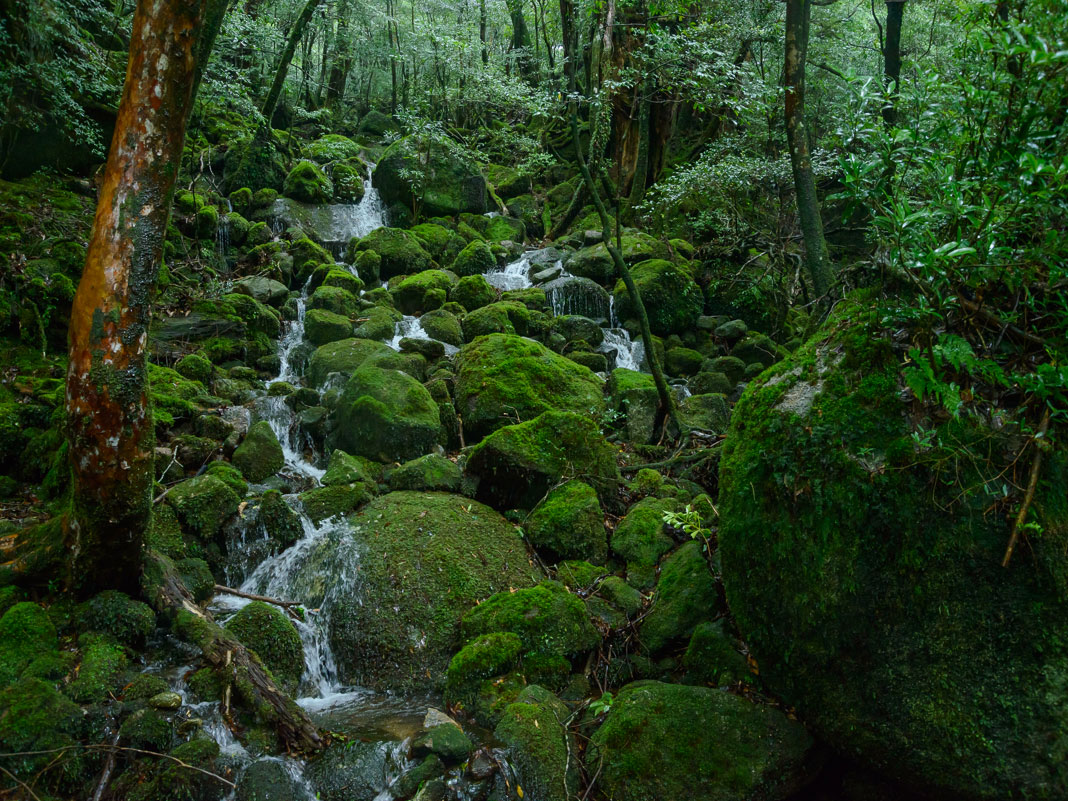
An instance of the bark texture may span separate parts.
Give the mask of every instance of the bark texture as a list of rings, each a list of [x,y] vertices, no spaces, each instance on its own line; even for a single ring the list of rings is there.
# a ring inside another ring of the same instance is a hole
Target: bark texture
[[[72,504],[67,526],[72,588],[83,593],[107,587],[137,593],[141,568],[143,535],[150,521],[154,439],[149,400],[145,349],[152,301],[195,80],[199,38],[210,1],[139,2],[134,17],[126,82],[101,189],[85,267],[71,310],[66,405],[72,474]]]
[[[289,68],[298,45],[321,0],[308,0],[290,31],[285,47],[281,55],[275,73],[274,78],[263,107],[262,112],[268,126],[269,126],[281,95]]]
[[[786,0],[784,81],[785,87],[785,121],[799,217],[806,257],[806,263],[816,298],[823,299],[829,290],[832,282],[831,267],[824,234],[812,167],[805,120],[805,70],[811,9],[811,0]]]

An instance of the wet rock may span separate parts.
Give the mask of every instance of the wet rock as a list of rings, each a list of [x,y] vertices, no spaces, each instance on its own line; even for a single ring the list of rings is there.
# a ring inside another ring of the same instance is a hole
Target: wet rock
[[[240,446],[234,451],[232,462],[247,480],[254,483],[260,483],[281,470],[285,462],[283,450],[273,430],[267,421],[260,421],[253,425],[249,430]]]
[[[464,761],[473,747],[472,742],[455,722],[450,721],[429,728],[412,742],[412,755],[417,758],[432,754],[436,755],[446,762],[455,763]]]
[[[602,562],[606,556],[607,548],[603,513],[595,490],[587,484],[576,480],[553,489],[533,511],[524,526],[528,540],[534,547],[554,561],[562,559],[590,559],[596,562]]]
[[[245,769],[238,780],[235,792],[235,801],[306,801],[306,791],[292,776],[281,759],[268,758],[255,761]]]
[[[674,543],[665,530],[664,513],[678,511],[679,503],[672,499],[645,498],[632,506],[613,532],[611,543],[612,551],[627,562],[628,582],[641,589],[650,588],[653,584],[655,568],[661,556],[670,551]]]
[[[429,454],[404,464],[392,471],[389,476],[389,485],[391,490],[435,491],[458,492],[462,481],[462,471],[456,463],[436,454]]]
[[[662,563],[651,610],[643,619],[639,632],[639,640],[649,653],[656,653],[674,641],[690,637],[697,625],[716,616],[723,611],[716,585],[702,550],[702,545],[692,540],[679,548]]]
[[[171,691],[164,691],[153,696],[147,700],[148,706],[155,709],[166,710],[175,710],[181,707],[182,703],[182,699],[179,694]]]
[[[253,601],[242,608],[226,622],[225,629],[257,654],[286,692],[293,693],[296,689],[305,668],[303,649],[299,634],[284,612],[277,607],[258,601]]]
[[[655,334],[664,336],[691,330],[702,312],[703,300],[701,290],[694,281],[686,267],[661,259],[651,259],[637,264],[631,270],[634,282],[638,289],[648,315],[650,327]],[[637,316],[629,295],[621,279],[615,286],[613,294],[617,316],[621,319]]]
[[[566,706],[548,691],[532,684],[522,692],[516,702],[508,706],[494,731],[494,736],[509,748],[515,771],[515,778],[525,797],[555,801],[567,801],[577,794],[579,783],[578,747],[573,735],[568,731],[565,724],[571,714]]]

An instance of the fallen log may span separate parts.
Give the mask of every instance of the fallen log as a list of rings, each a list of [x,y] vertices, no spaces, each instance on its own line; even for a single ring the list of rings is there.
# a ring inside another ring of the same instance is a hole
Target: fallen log
[[[304,710],[276,685],[258,658],[214,621],[210,613],[196,604],[170,559],[153,552],[146,555],[145,586],[146,594],[159,613],[170,616],[176,634],[200,649],[205,660],[235,689],[246,705],[271,722],[289,751],[314,752],[326,746],[323,738]]]

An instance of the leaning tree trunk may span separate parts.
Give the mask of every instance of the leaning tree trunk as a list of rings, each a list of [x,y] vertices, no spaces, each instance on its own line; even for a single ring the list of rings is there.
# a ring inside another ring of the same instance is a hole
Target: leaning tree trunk
[[[811,0],[786,0],[784,84],[785,82],[785,122],[799,216],[806,256],[806,261],[816,299],[824,299],[832,283],[831,266],[825,240],[812,167],[805,121],[804,89]]]
[[[321,0],[308,0],[291,29],[279,61],[272,84],[262,110],[267,126],[269,127],[282,92],[289,68],[297,47]]]
[[[72,586],[82,594],[105,588],[137,593],[142,565],[143,536],[150,520],[154,465],[154,442],[145,351],[153,296],[162,256],[162,248],[196,75],[198,36],[211,2],[139,1],[134,17],[128,68],[83,274],[71,309],[66,405],[72,474],[72,499],[67,524]]]

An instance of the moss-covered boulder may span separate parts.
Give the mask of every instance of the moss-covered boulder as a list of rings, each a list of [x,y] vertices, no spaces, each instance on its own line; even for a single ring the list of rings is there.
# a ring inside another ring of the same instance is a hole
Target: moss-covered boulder
[[[155,614],[148,605],[117,591],[104,591],[76,607],[74,618],[75,624],[80,630],[104,633],[129,646],[137,646],[142,645],[155,628],[156,620]]]
[[[490,285],[481,274],[462,276],[449,292],[449,300],[461,304],[467,311],[473,311],[495,302],[498,298],[498,290]],[[456,272],[454,263],[453,271]]]
[[[761,678],[799,711],[813,731],[855,759],[929,795],[978,799],[1021,797],[1052,799],[1068,794],[1063,744],[1068,741],[1068,566],[1064,490],[1066,458],[1059,445],[1048,452],[1030,513],[1043,532],[1004,569],[1001,564],[1010,530],[1005,514],[993,514],[985,487],[1019,451],[1018,432],[1005,420],[997,430],[970,416],[918,418],[916,406],[902,397],[902,358],[869,297],[845,302],[817,337],[751,383],[735,410],[721,465],[719,544],[728,603],[760,666]]]
[[[553,489],[533,511],[524,526],[528,540],[538,551],[554,561],[565,559],[582,559],[602,563],[607,555],[607,548],[603,513],[595,490],[583,481],[574,480]]]
[[[508,705],[494,731],[494,737],[509,749],[515,771],[515,778],[525,797],[547,801],[568,801],[577,795],[580,779],[577,742],[567,728],[570,711],[562,702],[546,690],[536,685],[531,685],[522,692],[515,703]]]
[[[312,344],[319,346],[352,337],[354,332],[351,320],[346,316],[322,309],[312,309],[307,312],[305,319],[305,336]],[[366,332],[361,332],[360,336],[366,336]]]
[[[441,686],[450,655],[460,646],[459,621],[464,612],[495,592],[530,586],[538,577],[538,571],[530,566],[525,547],[515,527],[491,509],[461,496],[439,493],[395,492],[381,496],[362,508],[352,520],[351,537],[323,541],[297,573],[294,583],[306,604],[318,606],[331,596],[330,636],[343,681],[379,689],[408,690]],[[343,581],[339,578],[358,568],[359,581]]]
[[[78,795],[81,782],[87,779],[85,757],[77,746],[83,731],[84,712],[81,708],[58,692],[51,683],[35,678],[24,678],[0,692],[0,752],[10,755],[25,752],[39,752],[5,760],[5,768],[26,781],[40,781],[38,793],[43,785],[72,797]],[[56,761],[57,749],[73,748],[65,760]],[[55,768],[40,776],[34,775],[52,764]]]
[[[361,150],[360,145],[345,136],[337,134],[326,134],[305,147],[305,154],[319,164],[326,164],[330,162],[336,162],[359,157]]]
[[[20,602],[8,609],[0,619],[0,688],[14,682],[38,654],[55,651],[58,645],[57,632],[46,611],[36,604],[29,602]]]
[[[240,505],[241,499],[233,489],[215,475],[206,473],[174,486],[166,497],[167,502],[174,510],[183,530],[204,540],[213,539],[227,519],[235,513]]]
[[[519,636],[511,632],[494,632],[474,638],[454,655],[448,665],[445,684],[445,698],[450,705],[459,706],[473,713],[477,712],[481,695],[492,696],[491,686],[496,677],[509,673],[516,665],[523,650]]]
[[[391,490],[459,492],[462,480],[462,471],[456,463],[436,454],[428,454],[417,459],[407,462],[394,470],[389,477],[389,485]]]
[[[468,442],[473,442],[511,422],[527,421],[548,410],[564,410],[599,415],[604,409],[601,380],[590,371],[536,343],[516,336],[493,334],[475,340],[461,349],[457,357],[456,406],[463,420]]]
[[[456,315],[445,309],[437,309],[427,312],[419,318],[420,325],[427,334],[432,338],[448,345],[458,347],[463,344],[462,330],[460,322]]]
[[[652,586],[656,566],[660,558],[673,548],[673,541],[665,530],[664,513],[680,511],[678,502],[670,498],[662,499],[648,497],[633,505],[617,526],[611,538],[611,550],[618,556],[627,562],[628,581],[641,588],[647,588]]]
[[[618,801],[778,801],[804,785],[813,740],[803,727],[774,708],[714,689],[638,681],[620,690],[605,721],[592,736],[585,758],[587,769],[600,772],[603,793]]]
[[[350,244],[348,261],[356,263],[361,252],[372,251],[380,257],[378,264],[378,274],[384,280],[400,275],[409,275],[433,268],[436,264],[431,256],[423,247],[419,239],[413,234],[405,230],[396,228],[379,228]],[[361,279],[368,281],[361,270]]]
[[[247,480],[254,483],[260,483],[281,470],[285,462],[283,450],[273,430],[267,421],[259,421],[251,426],[243,441],[233,453],[232,462]]]
[[[598,243],[579,250],[568,262],[568,271],[574,275],[590,279],[606,286],[613,285],[618,278],[614,263],[604,244]],[[664,244],[650,235],[635,231],[628,231],[622,237],[621,254],[626,264],[632,266],[644,260],[669,258],[669,248]]]
[[[721,394],[694,394],[685,398],[679,406],[679,416],[683,424],[691,428],[721,434],[726,432],[730,416],[730,407],[726,396]]]
[[[619,417],[619,424],[627,441],[642,444],[648,443],[653,437],[659,401],[659,396],[652,375],[618,367],[610,374],[607,387],[612,409]]]
[[[526,336],[536,333],[531,328],[532,315],[529,309],[521,303],[514,301],[499,301],[470,312],[462,318],[462,327],[465,341],[470,342],[479,337],[494,334],[502,334]]]
[[[703,299],[700,289],[684,266],[660,259],[651,259],[636,264],[631,271],[649,318],[650,327],[653,333],[664,336],[684,332],[693,328],[703,309]],[[616,313],[621,320],[636,317],[636,312],[621,279],[616,285],[613,294]]]
[[[286,300],[289,291],[285,284],[273,279],[262,276],[248,276],[235,281],[233,287],[233,292],[247,295],[262,303],[277,308]]]
[[[417,314],[432,307],[427,300],[427,293],[436,290],[448,291],[456,281],[456,276],[449,272],[441,270],[426,270],[415,275],[407,277],[391,290],[396,308],[406,314]]]
[[[656,592],[651,610],[643,619],[639,632],[639,639],[646,650],[653,654],[674,642],[689,638],[698,624],[716,616],[720,610],[718,591],[700,543],[693,541],[684,544],[663,562],[657,584]]]
[[[479,239],[470,242],[456,255],[450,267],[455,274],[461,277],[470,277],[484,274],[496,268],[497,262],[492,250],[487,243]]]
[[[414,226],[410,229],[420,240],[428,252],[442,265],[449,265],[455,257],[467,245],[466,240],[454,231],[440,224],[429,222]]]
[[[687,670],[686,683],[707,684],[713,686],[728,686],[743,682],[749,682],[753,678],[746,659],[737,649],[732,637],[726,632],[723,619],[715,622],[702,622],[694,630],[683,658],[683,664]]]
[[[351,455],[342,450],[334,450],[330,457],[328,468],[319,482],[324,486],[346,485],[358,482],[373,483],[377,481],[381,473],[381,466],[365,458]]]
[[[312,161],[301,161],[288,173],[284,181],[282,191],[285,196],[306,203],[328,203],[333,198],[334,188],[332,183],[323,171]]]
[[[442,435],[438,406],[425,387],[410,376],[397,370],[366,366],[356,371],[346,384],[335,411],[334,443],[347,452],[386,462],[411,460],[430,451]]]
[[[369,357],[385,355],[393,351],[384,343],[367,339],[352,338],[327,344],[317,348],[310,358],[306,377],[310,385],[318,387],[323,385],[330,374],[337,373],[346,378],[356,371]]]
[[[387,206],[398,203],[410,209],[415,202],[420,203],[423,214],[430,216],[453,216],[465,212],[481,214],[487,210],[487,194],[485,181],[475,165],[469,164],[459,153],[436,144],[431,145],[429,152],[422,151],[414,139],[404,138],[394,143],[381,155],[371,180]],[[419,176],[417,185],[413,184],[413,176]]]
[[[553,411],[545,413],[527,422],[502,428],[490,435],[471,451],[466,466],[466,473],[478,481],[476,498],[502,509],[518,507],[533,508],[562,477],[578,478],[592,486],[603,499],[611,494],[619,479],[614,450],[609,446],[592,420],[583,414]]]
[[[124,672],[127,667],[127,659],[123,648],[108,637],[91,636],[82,638],[83,643],[88,640],[88,644],[83,648],[82,659],[75,678],[64,688],[64,692],[74,701],[85,704],[106,702],[112,694],[117,694],[122,687]]]
[[[315,488],[304,492],[299,495],[301,507],[312,522],[317,525],[327,519],[345,516],[369,500],[372,494],[367,484],[358,482],[350,484],[337,484]]]
[[[512,632],[520,638],[524,653],[529,653],[569,658],[577,656],[597,646],[601,638],[588,618],[585,607],[581,600],[557,581],[544,581],[538,586],[498,593],[465,614],[462,623],[462,631],[465,638],[470,639],[496,632]]]
[[[354,316],[359,308],[359,301],[353,293],[346,289],[338,286],[330,286],[324,285],[317,288],[308,300],[308,310],[325,310],[337,315],[348,317]]]
[[[360,314],[357,326],[353,333],[357,338],[377,340],[385,340],[392,339],[396,327],[396,323],[403,319],[403,314],[395,309],[382,305],[378,305]]]
[[[257,654],[286,692],[294,694],[304,671],[304,661],[303,648],[299,634],[293,624],[280,609],[259,601],[253,601],[239,610],[225,625],[226,630]]]

